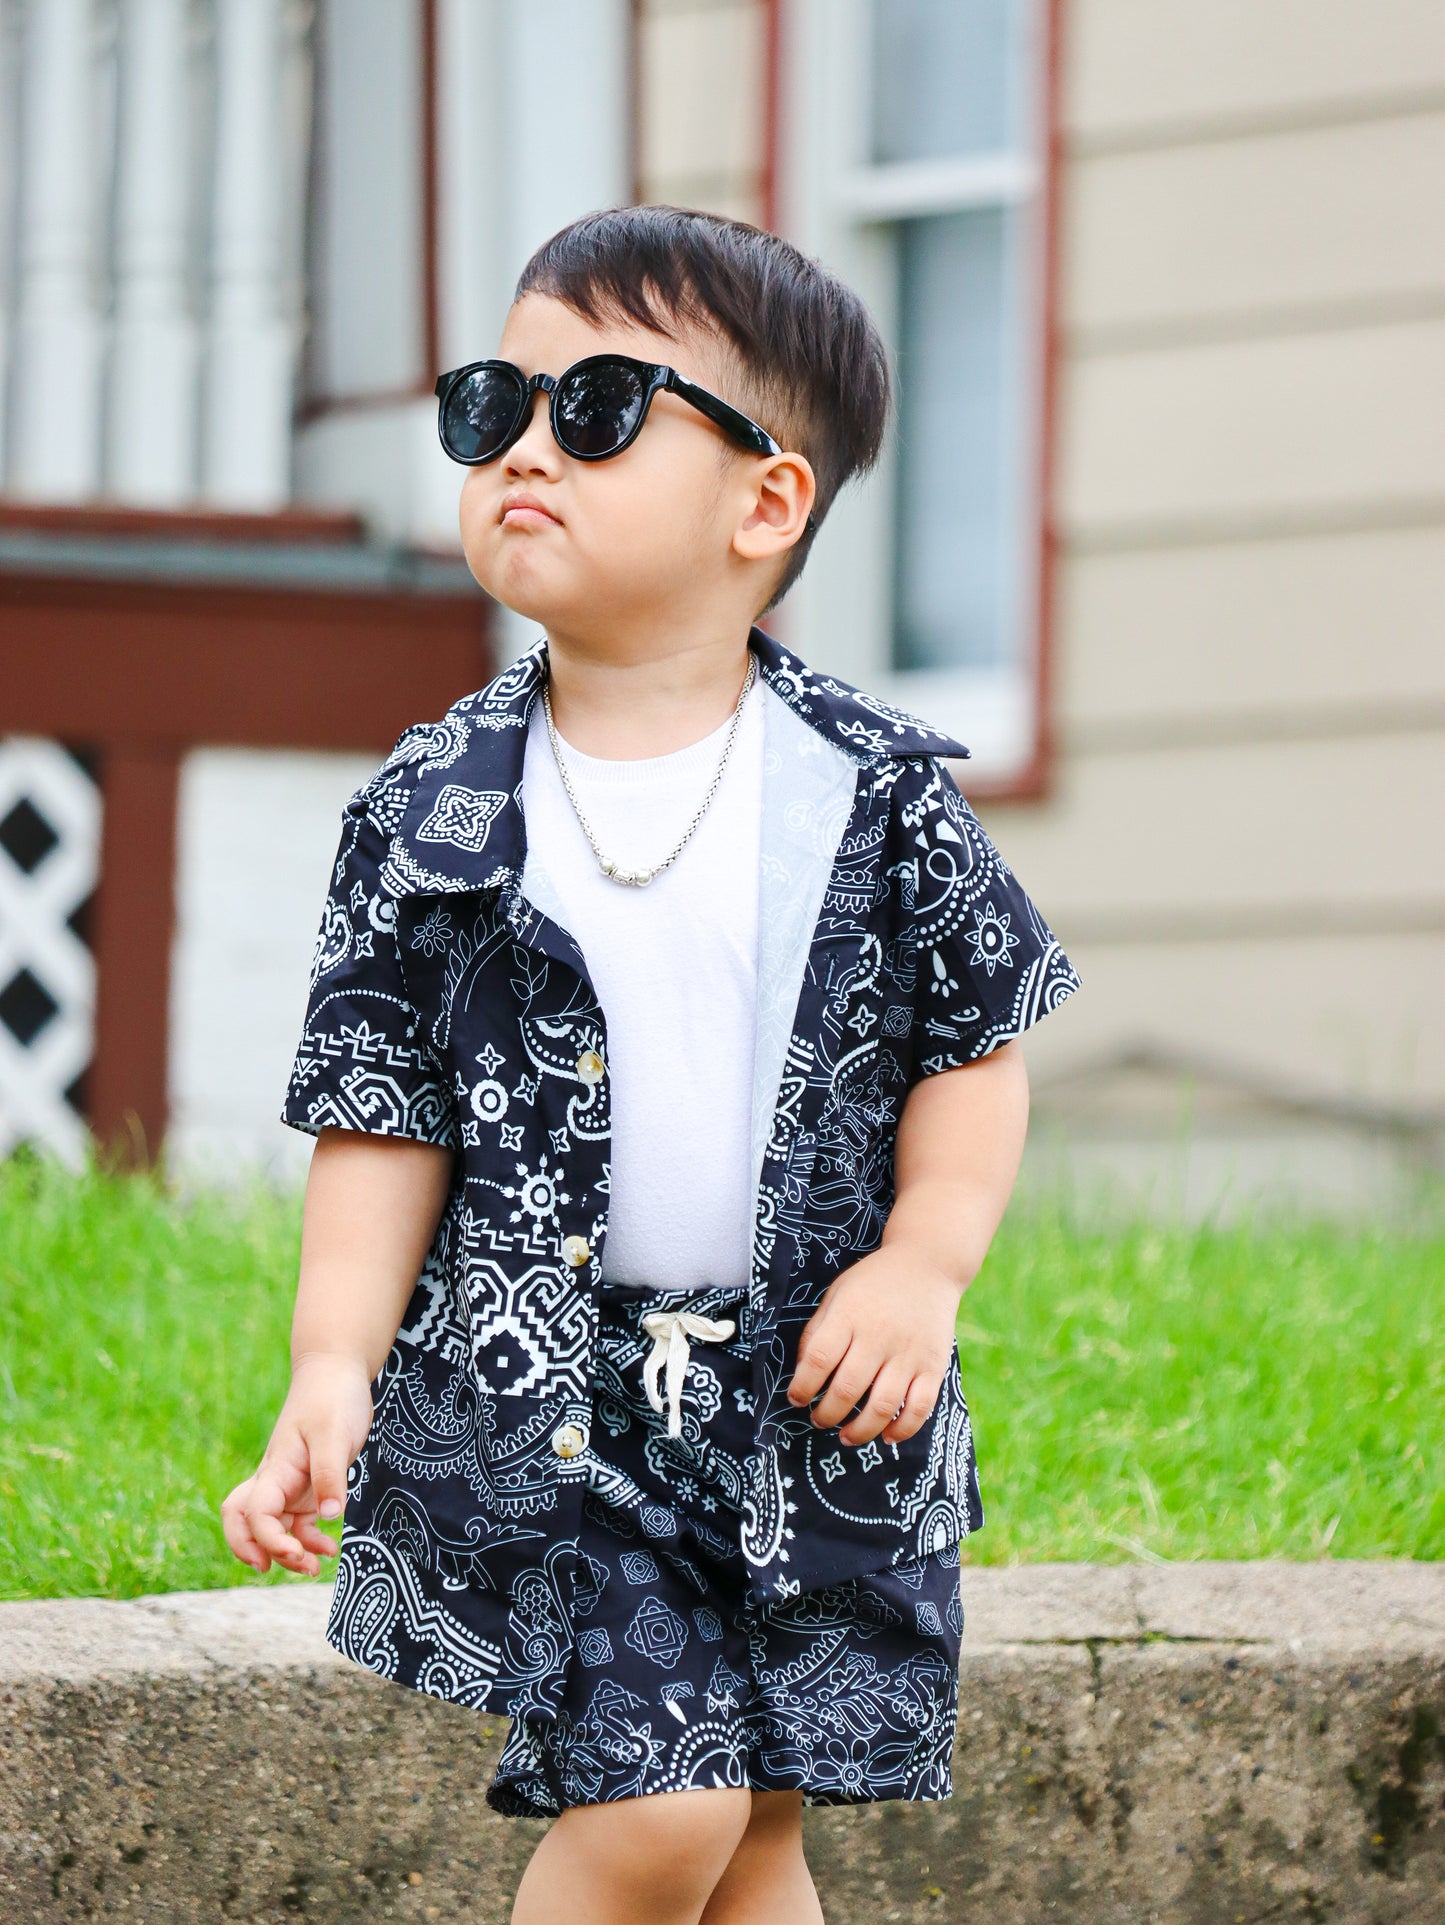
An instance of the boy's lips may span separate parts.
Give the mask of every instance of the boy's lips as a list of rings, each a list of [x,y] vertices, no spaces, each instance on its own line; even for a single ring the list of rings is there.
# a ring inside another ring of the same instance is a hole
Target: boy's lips
[[[561,525],[560,518],[547,509],[536,496],[519,492],[504,498],[499,519],[504,527],[519,528]]]

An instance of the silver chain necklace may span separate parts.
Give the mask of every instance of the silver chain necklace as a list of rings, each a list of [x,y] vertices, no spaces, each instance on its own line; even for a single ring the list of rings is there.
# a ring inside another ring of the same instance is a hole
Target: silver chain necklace
[[[621,885],[643,887],[674,862],[699,825],[719,785],[732,749],[745,699],[754,680],[757,658],[749,648],[749,665],[732,717],[724,749],[710,786],[684,834],[668,856],[650,869],[630,870],[621,867],[604,854],[573,790],[553,719],[547,682],[542,683],[542,696],[549,738],[562,783],[603,873]]]

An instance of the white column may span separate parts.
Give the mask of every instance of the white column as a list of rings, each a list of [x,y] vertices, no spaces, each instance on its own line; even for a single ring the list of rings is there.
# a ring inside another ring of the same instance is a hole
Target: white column
[[[14,253],[19,144],[17,136],[19,24],[13,0],[0,0],[0,489],[4,485],[7,406],[12,345],[12,317],[14,302]]]
[[[507,305],[517,277],[536,248],[565,224],[592,210],[629,200],[626,57],[629,40],[626,0],[535,0],[523,9],[500,2],[506,17],[504,88],[508,145],[497,158],[506,178],[504,264]],[[498,641],[505,658],[513,659],[537,638],[538,624],[504,606],[498,610]],[[533,151],[526,135],[528,100],[545,72],[550,137]],[[519,141],[529,149],[526,163],[516,164]],[[563,45],[570,50],[566,60],[555,60],[552,50]]]
[[[37,499],[78,500],[94,494],[99,479],[101,328],[92,291],[92,183],[91,14],[89,0],[30,0],[23,43],[18,289],[7,485],[12,493]]]
[[[187,308],[186,270],[188,153],[187,122],[186,0],[122,0],[120,19],[118,177],[116,203],[116,319],[109,383],[108,492],[124,501],[176,507],[194,496],[196,479],[198,333]]]
[[[502,2],[504,77],[510,140],[498,159],[505,170],[508,223],[506,268],[512,283],[535,249],[560,227],[591,210],[626,201],[629,197],[626,57],[629,40],[627,0],[532,0],[523,8]],[[528,103],[540,97],[547,101],[548,137],[544,143],[531,140]],[[541,75],[546,75],[542,96],[535,92]],[[567,48],[566,58],[555,57],[559,47]]]
[[[293,358],[292,331],[284,310],[282,278],[281,143],[284,137],[281,0],[216,0],[216,136],[212,239],[211,307],[204,382],[202,487],[206,499],[220,506],[254,510],[278,509],[289,499]]]

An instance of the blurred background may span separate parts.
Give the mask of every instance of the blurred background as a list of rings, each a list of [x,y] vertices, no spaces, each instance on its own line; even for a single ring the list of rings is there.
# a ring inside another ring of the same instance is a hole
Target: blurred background
[[[1027,1038],[1035,1107],[1026,1180],[1197,1215],[1277,1203],[1360,1216],[1396,1212],[1445,1163],[1445,645],[1445,11],[1436,0],[331,0],[327,0],[0,0],[0,1156],[27,1142],[80,1161],[90,1133],[205,1175],[300,1174],[309,1146],[277,1121],[343,801],[409,722],[435,716],[534,638],[470,581],[455,534],[459,474],[436,446],[434,374],[492,351],[517,273],[536,244],[580,212],[633,199],[707,207],[776,227],[858,287],[886,332],[900,381],[899,426],[879,474],[836,504],[801,582],[767,626],[808,661],[899,700],[972,746],[958,779],[1081,970],[1086,989]]]

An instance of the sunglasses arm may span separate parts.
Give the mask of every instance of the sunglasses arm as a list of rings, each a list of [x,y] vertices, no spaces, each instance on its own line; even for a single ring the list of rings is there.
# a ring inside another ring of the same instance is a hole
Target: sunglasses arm
[[[663,385],[676,392],[716,423],[759,454],[775,455],[784,452],[775,438],[744,414],[672,369],[668,369]],[[815,533],[818,525],[814,515],[809,513],[805,526],[806,535]]]
[[[662,385],[675,392],[750,449],[759,454],[774,455],[782,452],[780,444],[765,430],[743,413],[670,368]]]

